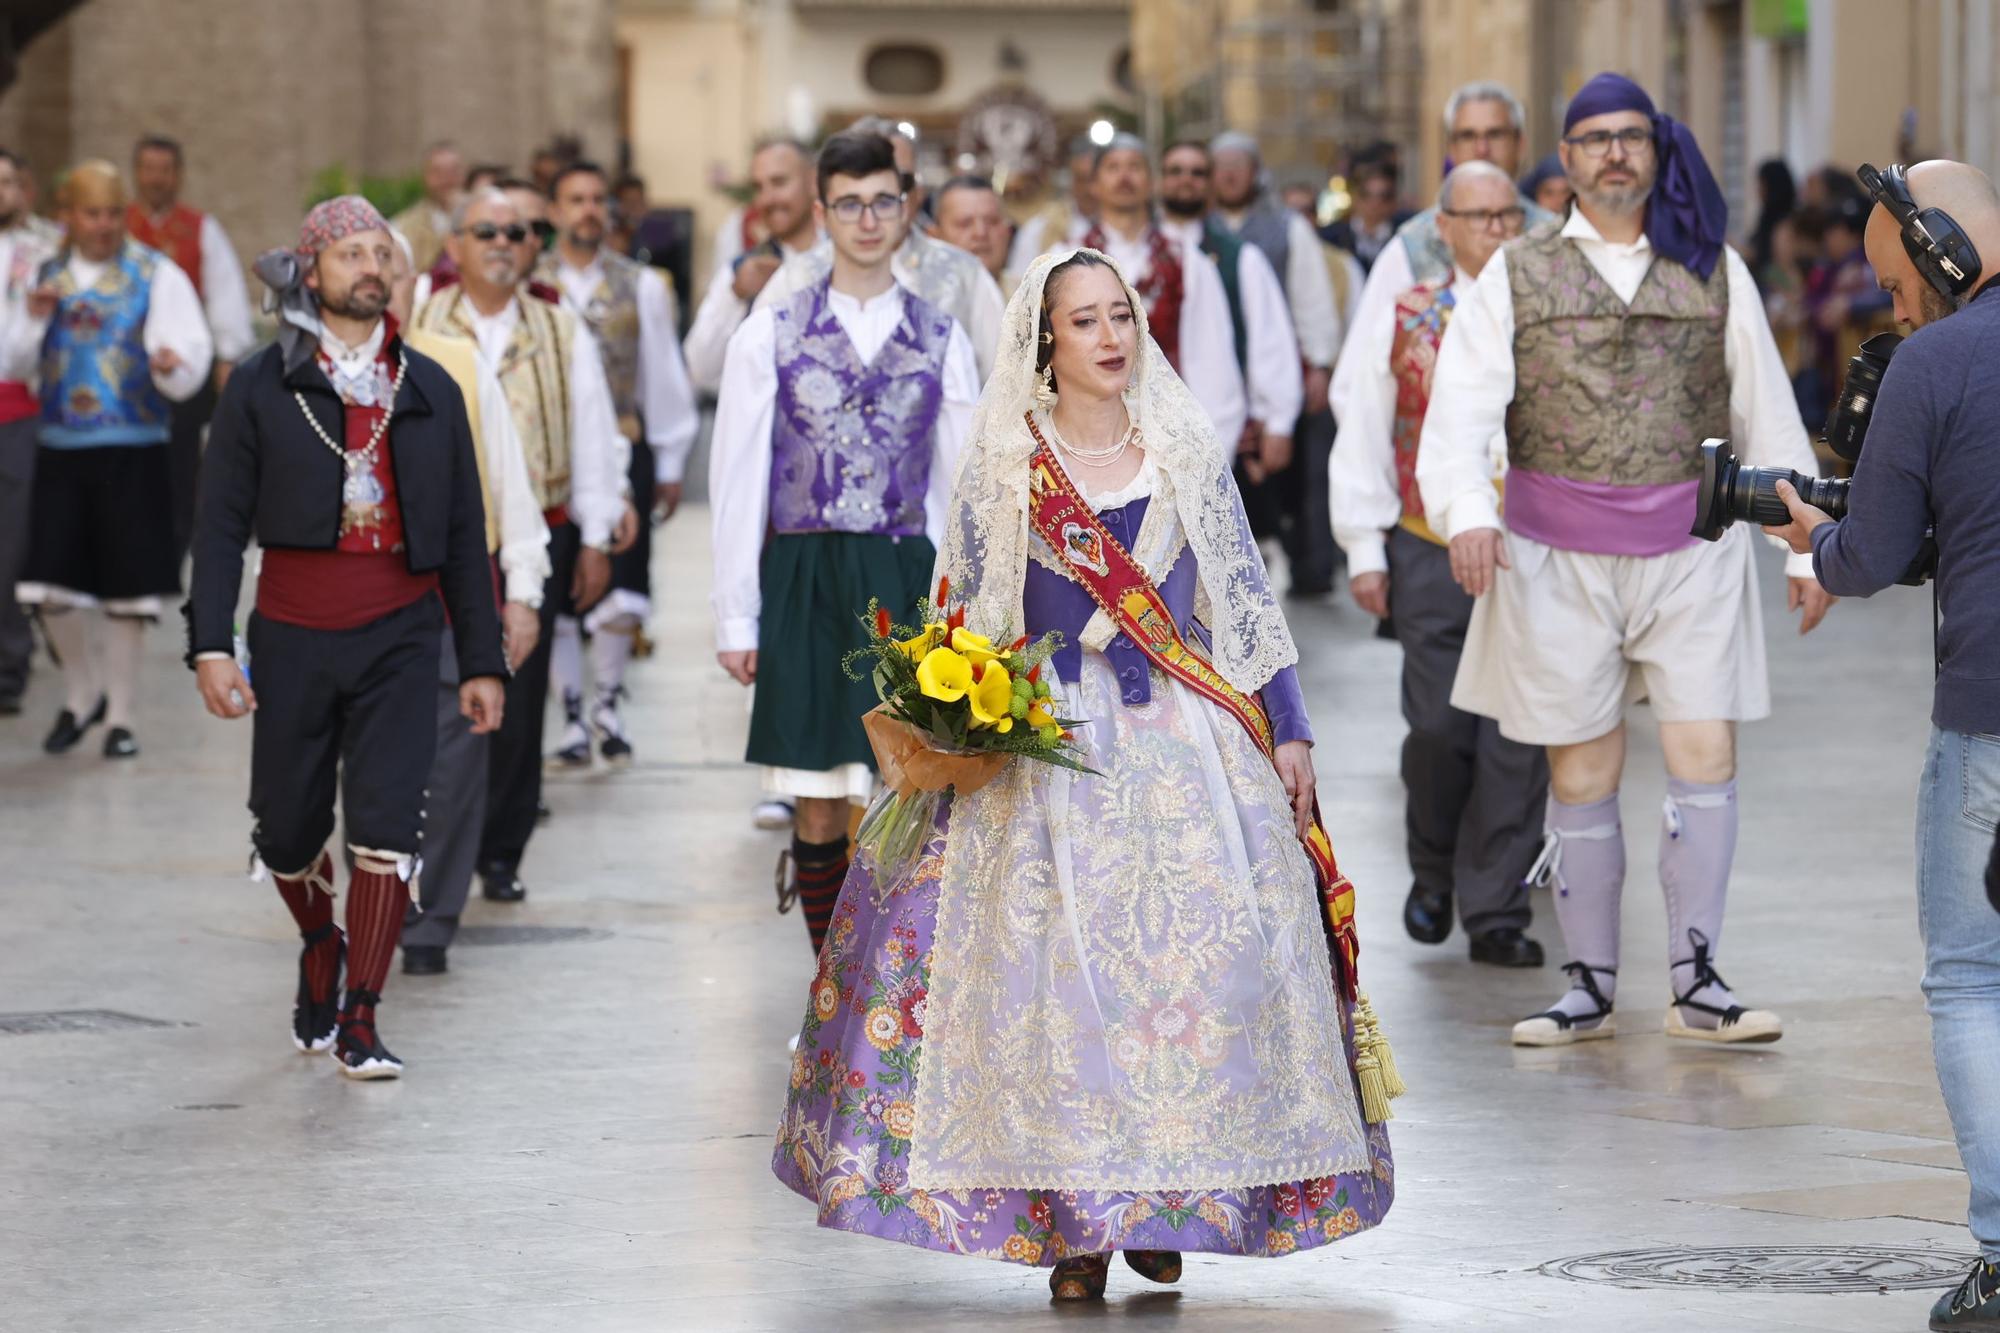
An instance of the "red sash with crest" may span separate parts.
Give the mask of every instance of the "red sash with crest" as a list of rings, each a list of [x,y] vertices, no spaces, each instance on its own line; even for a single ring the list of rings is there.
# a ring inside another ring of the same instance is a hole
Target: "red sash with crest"
[[[1034,528],[1062,558],[1070,574],[1157,668],[1219,705],[1239,722],[1268,758],[1275,758],[1275,743],[1271,723],[1260,700],[1235,688],[1217,672],[1200,647],[1185,640],[1159,590],[1139,564],[1112,535],[1069,480],[1029,413],[1026,421],[1038,447],[1030,462],[1030,519]],[[1343,991],[1351,1003],[1357,998],[1357,952],[1353,886],[1339,870],[1315,803],[1312,822],[1303,844],[1315,870],[1331,935],[1338,949]]]

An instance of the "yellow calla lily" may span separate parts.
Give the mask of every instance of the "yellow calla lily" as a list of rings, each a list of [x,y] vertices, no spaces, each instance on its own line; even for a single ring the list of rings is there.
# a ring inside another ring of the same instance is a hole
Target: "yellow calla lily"
[[[1038,730],[1046,726],[1055,724],[1057,720],[1054,714],[1045,708],[1046,701],[1036,700],[1030,704],[1025,721],[1030,728]]]
[[[972,664],[950,649],[939,647],[927,653],[917,667],[918,683],[925,696],[949,703],[964,698],[974,685]]]
[[[1002,654],[993,648],[991,639],[960,627],[951,631],[950,647],[975,665],[996,660]]]
[[[920,633],[907,640],[899,641],[898,646],[912,661],[920,662],[933,648],[937,647],[943,633],[942,622],[931,622]]]
[[[1012,729],[1013,721],[1011,714],[1012,682],[1006,670],[996,661],[988,661],[977,685],[970,693],[971,707],[976,723],[1004,734]]]

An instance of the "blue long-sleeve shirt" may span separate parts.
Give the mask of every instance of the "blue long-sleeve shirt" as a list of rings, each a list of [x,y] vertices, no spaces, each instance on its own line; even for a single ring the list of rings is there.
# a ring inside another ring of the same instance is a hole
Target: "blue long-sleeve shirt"
[[[1902,343],[1885,373],[1850,491],[1849,512],[1839,523],[1822,525],[1813,532],[1814,568],[1822,585],[1834,595],[1866,597],[1894,583],[1918,554],[1927,524],[1935,526],[1938,549],[1937,592],[1942,613],[1932,722],[1942,729],[2000,735],[2000,292],[1989,289],[1961,311],[1919,330]]]

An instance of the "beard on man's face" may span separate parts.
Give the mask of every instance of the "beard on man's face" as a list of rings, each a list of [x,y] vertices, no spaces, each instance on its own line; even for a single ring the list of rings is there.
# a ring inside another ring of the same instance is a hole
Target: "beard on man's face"
[[[1207,212],[1207,202],[1204,196],[1177,197],[1172,195],[1162,195],[1161,202],[1162,210],[1172,216],[1183,220],[1201,217]]]
[[[343,318],[366,320],[379,317],[388,306],[390,294],[388,283],[376,278],[362,278],[343,292],[322,296],[321,303],[325,310]]]
[[[1926,325],[1942,319],[1954,312],[1954,306],[1947,298],[1926,283],[1917,287],[1917,305]]]
[[[518,283],[523,266],[514,258],[513,252],[509,249],[489,252],[481,257],[479,265],[481,275],[491,284],[501,287],[512,287]]]

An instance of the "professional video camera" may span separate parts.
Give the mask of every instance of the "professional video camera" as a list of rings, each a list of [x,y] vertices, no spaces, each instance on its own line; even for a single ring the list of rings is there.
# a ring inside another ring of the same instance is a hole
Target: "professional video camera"
[[[1789,511],[1775,491],[1780,480],[1791,483],[1803,501],[1837,519],[1847,514],[1850,479],[1808,477],[1790,469],[1743,466],[1725,439],[1711,439],[1703,443],[1703,470],[1697,494],[1697,511],[1690,535],[1713,542],[1735,521],[1781,526],[1791,521]],[[1868,338],[1850,360],[1842,392],[1832,407],[1822,437],[1835,454],[1850,463],[1858,461],[1882,376],[1902,339],[1898,334],[1884,333]],[[1936,547],[1928,534],[1917,558],[1898,581],[1911,586],[1921,585],[1935,573]]]

